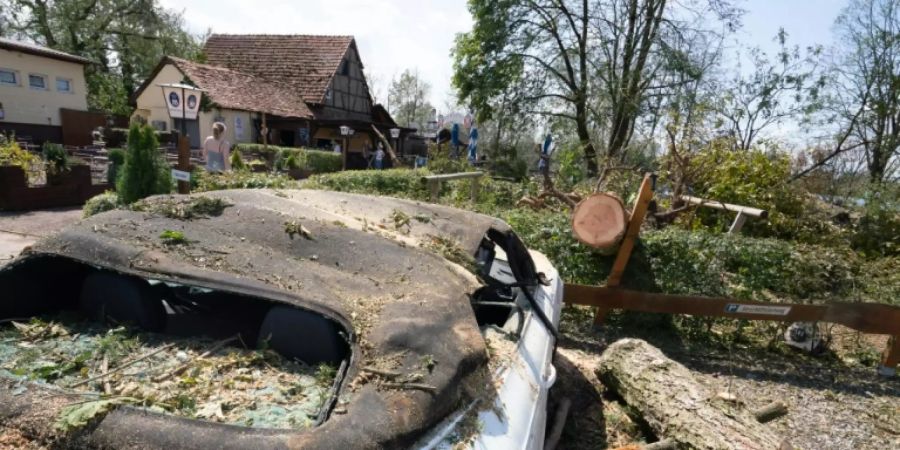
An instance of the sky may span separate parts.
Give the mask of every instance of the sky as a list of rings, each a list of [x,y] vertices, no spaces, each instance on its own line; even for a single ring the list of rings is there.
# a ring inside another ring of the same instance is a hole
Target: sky
[[[384,102],[390,80],[407,68],[415,70],[432,86],[431,103],[443,111],[451,95],[452,60],[450,54],[456,34],[470,30],[473,22],[464,0],[289,0],[240,1],[230,0],[194,0],[190,1],[160,0],[165,7],[184,12],[188,27],[197,34],[210,29],[216,33],[323,34],[354,35],[375,94]],[[758,46],[772,54],[778,49],[773,40],[780,26],[788,31],[790,43],[802,46],[831,43],[833,22],[848,0],[738,0],[738,5],[746,10],[742,28],[734,38],[733,46]]]

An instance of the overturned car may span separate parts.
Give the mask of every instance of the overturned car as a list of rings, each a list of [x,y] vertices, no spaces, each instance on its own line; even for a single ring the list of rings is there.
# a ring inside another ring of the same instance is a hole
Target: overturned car
[[[0,271],[0,332],[14,324],[23,336],[0,340],[11,362],[44,358],[35,349],[52,335],[58,341],[52,351],[79,362],[33,371],[0,364],[0,425],[44,444],[80,448],[322,448],[445,448],[538,449],[543,447],[548,390],[556,378],[552,361],[562,296],[562,281],[545,256],[527,249],[506,223],[486,216],[447,207],[397,199],[308,190],[231,190],[192,196],[164,196],[147,199],[131,209],[110,211],[90,218],[36,244]],[[201,378],[213,385],[203,393],[213,399],[219,390],[255,389],[241,398],[257,398],[230,422],[219,397],[214,414],[198,414],[211,408],[191,404],[173,414],[172,403],[134,394],[144,387],[167,382],[167,390],[197,385]],[[77,341],[109,346],[109,334],[126,326],[141,330],[131,341],[152,342],[156,350],[111,365],[96,352],[66,353]],[[306,409],[291,410],[290,405],[313,395],[293,387],[266,385],[265,370],[296,367],[333,367]],[[48,332],[28,320],[60,314],[116,328],[86,342],[86,331]],[[179,351],[174,367],[152,359],[185,339],[202,337],[223,343],[204,352]],[[271,359],[231,357],[227,362],[200,364],[231,347],[276,352],[284,363],[276,368]],[[293,414],[290,421],[244,420],[264,409],[264,392],[283,403],[270,411]],[[105,401],[74,428],[60,426],[60,416],[72,414],[72,405]],[[253,365],[234,377],[223,374],[234,361]],[[109,387],[111,378],[130,388]]]

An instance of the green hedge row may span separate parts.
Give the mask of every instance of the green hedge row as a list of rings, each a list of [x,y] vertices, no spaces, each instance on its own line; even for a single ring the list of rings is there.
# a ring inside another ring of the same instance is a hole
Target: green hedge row
[[[308,170],[314,173],[328,173],[341,171],[343,164],[342,155],[331,152],[313,149],[304,148],[284,147],[269,145],[265,147],[261,144],[242,144],[235,145],[235,149],[240,151],[243,156],[247,157],[253,154],[257,154],[270,161],[278,168],[290,155],[294,155],[300,165],[300,168]]]

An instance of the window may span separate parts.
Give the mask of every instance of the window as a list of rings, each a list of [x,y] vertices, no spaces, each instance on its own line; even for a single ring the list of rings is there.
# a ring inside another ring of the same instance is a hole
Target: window
[[[18,81],[17,72],[12,70],[4,69],[0,69],[0,84],[7,85],[18,85]]]
[[[34,89],[47,90],[47,81],[45,76],[41,75],[33,74],[29,74],[29,86]]]
[[[348,76],[350,72],[349,67],[349,61],[347,60],[343,60],[341,67],[340,72],[341,75]]]
[[[70,79],[60,78],[56,78],[56,88],[58,92],[72,93],[72,83]]]

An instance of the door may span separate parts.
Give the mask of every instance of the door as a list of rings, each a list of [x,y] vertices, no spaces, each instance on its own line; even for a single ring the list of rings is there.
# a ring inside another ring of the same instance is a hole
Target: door
[[[201,148],[201,138],[199,128],[199,120],[186,120],[186,130],[190,140],[190,144],[191,148]],[[182,119],[173,119],[174,123],[172,130],[178,131],[180,134],[182,131]]]

